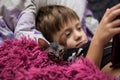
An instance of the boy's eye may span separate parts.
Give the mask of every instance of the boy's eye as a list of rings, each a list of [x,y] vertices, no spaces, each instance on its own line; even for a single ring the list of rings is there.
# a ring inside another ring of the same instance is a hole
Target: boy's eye
[[[81,31],[79,30],[81,30],[81,26],[79,26],[81,25],[77,26],[77,30]]]
[[[72,34],[71,33],[70,31],[66,31],[65,33],[66,37],[68,37]]]

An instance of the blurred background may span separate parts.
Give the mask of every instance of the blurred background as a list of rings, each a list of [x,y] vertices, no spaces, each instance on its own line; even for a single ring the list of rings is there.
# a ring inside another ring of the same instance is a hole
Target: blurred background
[[[88,0],[88,8],[92,11],[95,18],[100,21],[106,9],[111,7],[119,3],[120,3],[120,0]]]

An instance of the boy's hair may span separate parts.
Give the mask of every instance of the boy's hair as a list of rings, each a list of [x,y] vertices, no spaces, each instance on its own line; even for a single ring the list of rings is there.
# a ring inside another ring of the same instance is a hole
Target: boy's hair
[[[77,14],[71,9],[67,7],[59,5],[48,5],[50,6],[45,6],[40,8],[36,17],[36,29],[42,32],[43,36],[50,42],[53,42],[52,37],[52,35],[56,33],[58,31],[64,26],[68,24],[70,21],[75,20],[79,20],[79,18]]]

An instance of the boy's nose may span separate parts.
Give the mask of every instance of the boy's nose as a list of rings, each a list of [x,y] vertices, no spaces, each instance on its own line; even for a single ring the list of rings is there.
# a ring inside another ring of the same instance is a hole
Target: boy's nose
[[[81,32],[76,31],[74,34],[74,39],[77,41],[81,39],[82,37],[80,33]]]

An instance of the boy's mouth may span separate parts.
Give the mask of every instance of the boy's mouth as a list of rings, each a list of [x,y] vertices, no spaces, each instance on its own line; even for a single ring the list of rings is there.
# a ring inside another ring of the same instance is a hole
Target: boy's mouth
[[[82,41],[76,45],[76,48],[78,48],[82,46],[86,43],[87,43],[87,40],[84,40]]]

